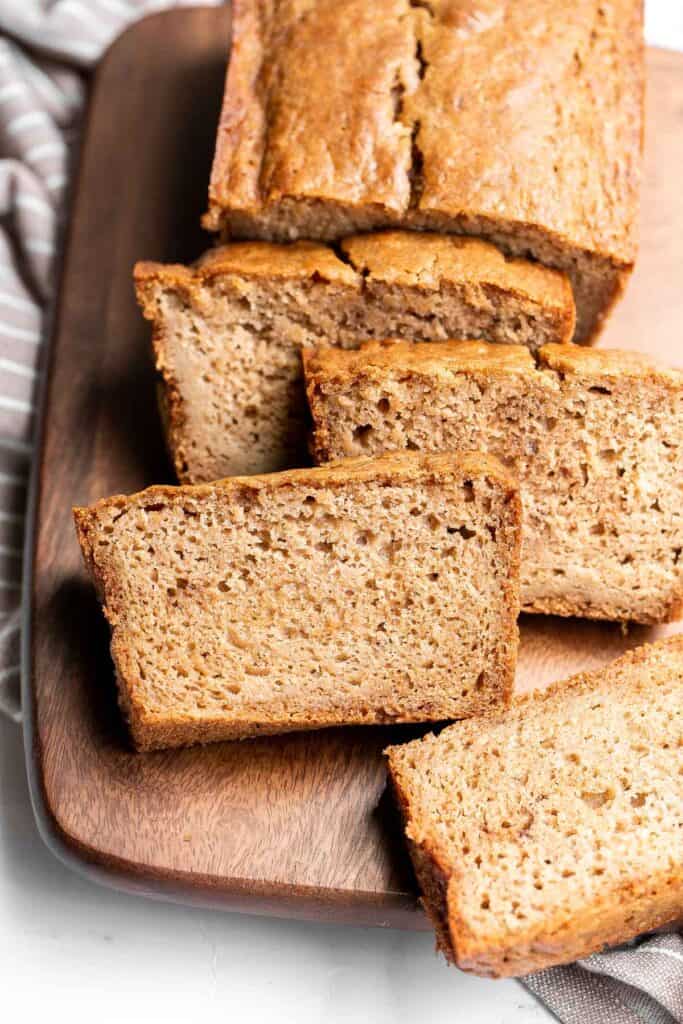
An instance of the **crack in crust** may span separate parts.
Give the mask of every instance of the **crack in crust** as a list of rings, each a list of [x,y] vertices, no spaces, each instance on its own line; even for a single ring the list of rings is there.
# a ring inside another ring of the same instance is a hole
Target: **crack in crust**
[[[206,226],[231,237],[289,241],[300,237],[330,241],[355,233],[391,227],[483,236],[514,256],[526,256],[570,274],[578,311],[575,341],[589,344],[597,335],[630,274],[636,252],[644,85],[641,0],[585,0],[577,10],[554,0],[530,5],[481,0],[463,6],[440,0],[387,0],[380,6],[361,0],[291,0],[243,0],[235,4],[234,43],[212,175]],[[353,45],[344,26],[354,24]]]

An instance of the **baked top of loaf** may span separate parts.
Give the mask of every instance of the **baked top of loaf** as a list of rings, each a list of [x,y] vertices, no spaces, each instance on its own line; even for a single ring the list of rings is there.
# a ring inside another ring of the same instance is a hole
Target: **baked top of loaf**
[[[675,620],[683,614],[683,511],[680,503],[683,474],[683,371],[662,367],[645,355],[615,350],[588,349],[571,345],[546,345],[539,350],[536,364],[526,348],[469,341],[422,344],[389,341],[368,343],[355,352],[320,347],[302,354],[312,420],[311,451],[318,462],[361,453],[372,455],[389,450],[487,450],[517,469],[524,508],[520,599],[524,611],[651,623]]]
[[[224,205],[255,209],[286,196],[308,196],[312,198],[384,206],[398,210],[407,209],[410,199],[410,127],[396,116],[397,92],[415,86],[418,78],[412,13],[406,0],[389,0],[383,4],[362,2],[280,2],[276,0],[242,0],[234,7],[231,55],[210,188],[210,226],[216,228]]]
[[[373,460],[350,460],[328,467],[233,479],[189,487],[156,486],[131,497],[116,496],[74,513],[86,565],[97,585],[112,631],[112,653],[118,675],[120,699],[136,745],[144,749],[336,725],[445,719],[471,714],[507,699],[512,689],[517,643],[520,505],[515,481],[499,463],[487,456],[400,453]]]
[[[362,484],[370,481],[401,484],[407,481],[428,479],[436,481],[455,476],[487,476],[505,490],[507,499],[516,494],[517,484],[514,475],[496,458],[481,452],[453,453],[418,453],[397,451],[385,453],[378,457],[362,457],[335,460],[323,466],[298,468],[272,473],[230,477],[208,483],[178,486],[161,484],[152,486],[131,495],[115,495],[101,499],[90,506],[74,509],[77,521],[84,522],[96,515],[99,509],[123,509],[136,504],[149,504],[159,500],[168,501],[182,505],[189,499],[202,499],[220,492],[240,494],[245,491],[273,491],[284,488],[295,487],[311,489],[343,486],[351,482]]]
[[[337,379],[346,380],[358,375],[384,377],[387,371],[407,371],[451,378],[455,373],[527,373],[546,368],[561,374],[647,379],[664,385],[683,386],[683,370],[667,367],[648,354],[628,350],[587,348],[582,346],[549,343],[538,350],[536,361],[526,347],[516,345],[498,346],[483,341],[454,339],[426,344],[415,344],[398,339],[383,339],[363,342],[357,350],[342,350],[330,347],[322,347],[302,352],[307,372],[318,382]]]
[[[565,274],[524,259],[508,259],[493,245],[480,239],[419,232],[384,231],[369,235],[352,236],[343,240],[340,249],[346,258],[340,258],[332,247],[317,242],[301,241],[285,244],[256,241],[235,242],[210,249],[192,266],[141,261],[135,267],[135,282],[139,290],[149,281],[159,281],[190,293],[221,278],[234,276],[247,278],[317,280],[360,287],[364,280],[434,291],[449,283],[473,284],[491,287],[506,295],[530,300],[545,308],[556,311],[563,321],[561,342],[571,340],[575,315],[571,286]]]
[[[643,57],[641,0],[578,0],[570,5],[554,0],[460,2],[433,0],[427,5],[403,0],[240,0],[234,4],[233,44],[210,187],[209,228],[239,227],[240,215],[273,237],[340,237],[355,230],[405,222],[445,229],[447,219],[477,230],[476,221],[526,232],[530,227],[556,242],[603,255],[626,266],[633,261],[642,136]]]
[[[565,274],[526,259],[505,257],[496,246],[479,238],[405,231],[384,231],[352,236],[341,241],[340,247],[353,267],[364,277],[392,285],[437,290],[445,282],[468,281],[484,283],[505,293],[534,300],[544,307],[556,308],[572,318],[573,297],[570,282]],[[571,340],[573,321],[565,340]]]
[[[536,364],[527,347],[515,345],[493,345],[482,341],[454,339],[426,344],[416,344],[396,339],[366,341],[356,350],[345,350],[323,347],[302,351],[302,357],[308,382],[321,386],[334,382],[341,384],[359,376],[380,381],[386,378],[387,372],[414,373],[451,380],[454,374],[474,372],[481,373],[517,373],[526,375],[535,370]]]
[[[143,261],[137,263],[134,271],[136,283],[157,277],[177,286],[191,288],[231,275],[250,278],[281,279],[309,279],[315,276],[333,282],[357,284],[358,276],[354,269],[339,258],[331,247],[316,242],[300,241],[285,245],[261,241],[251,242],[247,241],[218,246],[208,250],[191,266]]]
[[[556,345],[551,343],[543,347],[539,352],[539,365],[549,368],[561,374],[589,375],[622,378],[637,378],[655,381],[663,386],[673,385],[679,387],[683,386],[683,370],[667,367],[648,354],[629,350],[611,349],[590,349],[573,346]]]
[[[461,335],[505,343],[523,343],[535,348],[547,341],[569,342],[575,325],[575,306],[567,276],[521,259],[505,259],[493,245],[474,239],[413,232],[382,232],[370,237],[354,236],[343,241],[338,254],[329,246],[304,241],[282,246],[259,241],[230,244],[210,251],[192,267],[144,262],[135,267],[135,284],[139,303],[152,325],[156,364],[164,383],[162,401],[169,445],[179,479],[185,483],[216,479],[226,475],[277,470],[306,462],[306,409],[299,350],[322,343],[355,348],[361,338],[396,336],[421,342]]]
[[[680,841],[680,814],[683,798],[680,750],[683,744],[683,634],[634,650],[602,670],[579,675],[549,690],[514,702],[510,709],[454,724],[438,735],[388,749],[389,766],[426,905],[445,955],[464,969],[492,976],[519,975],[586,956],[606,944],[625,942],[644,931],[678,920],[683,906],[683,848]]]

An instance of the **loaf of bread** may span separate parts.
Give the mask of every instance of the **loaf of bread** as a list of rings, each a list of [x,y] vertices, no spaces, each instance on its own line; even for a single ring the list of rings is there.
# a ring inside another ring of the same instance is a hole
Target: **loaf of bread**
[[[466,4],[443,0],[235,0],[233,41],[210,187],[206,226],[233,236],[274,240],[341,238],[353,232],[395,226],[478,235],[494,241],[508,253],[527,256],[571,274],[578,312],[576,341],[591,340],[620,291],[634,261],[641,158],[643,81],[642,0],[498,0],[471,0]]]
[[[163,379],[162,398],[170,448],[180,482],[203,482],[234,474],[272,471],[302,464],[306,451],[305,406],[299,349],[320,342],[353,348],[361,337],[390,335],[425,341],[454,336],[485,337],[490,341],[523,343],[533,349],[544,343],[570,341],[574,322],[573,299],[567,277],[523,260],[505,260],[495,247],[477,240],[404,232],[390,232],[345,240],[337,255],[329,246],[301,242],[287,247],[253,242],[213,249],[193,268],[145,263],[136,266],[135,278],[138,298],[146,317],[152,321],[156,362]]]
[[[515,701],[509,710],[456,723],[438,735],[388,749],[390,774],[404,816],[409,846],[426,908],[435,927],[440,949],[461,968],[488,976],[513,976],[568,962],[683,917],[683,845],[681,841],[683,714],[683,634],[633,651],[602,670],[577,676],[549,691]]]
[[[517,644],[520,507],[516,483],[496,460],[484,455],[427,455],[404,453],[371,460],[348,460],[328,467],[233,479],[192,487],[154,487],[131,497],[114,497],[74,512],[86,565],[97,585],[112,631],[111,649],[118,676],[120,698],[136,747],[142,750],[328,726],[454,719],[495,707],[507,700],[513,683]]]
[[[497,455],[520,474],[523,509],[521,600],[524,611],[650,623],[676,619],[683,611],[683,372],[659,368],[645,357],[626,352],[551,345],[540,349],[538,367],[525,348],[470,342],[429,344],[370,343],[357,352],[320,349],[304,353],[307,389],[314,422],[312,449],[318,461],[391,450],[485,450]]]

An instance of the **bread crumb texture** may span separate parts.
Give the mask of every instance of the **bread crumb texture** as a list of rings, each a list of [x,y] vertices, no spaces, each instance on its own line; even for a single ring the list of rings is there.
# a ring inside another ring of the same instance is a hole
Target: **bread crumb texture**
[[[595,335],[622,287],[636,251],[638,189],[641,175],[644,68],[641,0],[527,0],[473,0],[469,2],[397,0],[244,0],[235,6],[233,42],[210,186],[206,226],[234,237],[277,240],[342,238],[355,232],[397,227],[484,236],[514,255],[527,255],[570,274],[578,308],[576,340],[585,342]]]
[[[155,487],[131,497],[115,497],[74,513],[86,563],[99,589],[112,630],[112,653],[118,675],[121,701],[138,748],[143,749],[333,725],[450,719],[472,714],[508,700],[516,661],[520,508],[516,484],[500,464],[484,455],[403,455],[351,460],[328,467],[181,488]]]
[[[578,959],[608,944],[622,943],[648,930],[679,920],[683,906],[683,765],[683,635],[634,650],[601,671],[577,676],[547,692],[516,701],[510,711],[456,723],[437,736],[388,749],[390,772],[406,821],[406,830],[425,902],[445,955],[463,969],[489,976],[513,976]]]
[[[364,345],[358,353],[321,349],[304,354],[308,395],[313,418],[312,450],[317,460],[394,450],[487,450],[519,474],[523,503],[521,606],[525,611],[652,623],[678,619],[683,611],[683,372],[659,367],[645,356],[628,352],[551,345],[541,348],[537,367],[526,348],[467,342],[415,345],[387,342]]]
[[[300,350],[322,344],[354,349],[361,338],[395,336],[417,341],[433,341],[455,336],[484,337],[493,342],[524,344],[535,351],[542,343],[570,341],[576,314],[567,276],[521,259],[507,259],[492,245],[477,240],[401,231],[347,238],[336,252],[328,246],[306,242],[284,245],[255,242],[221,246],[207,253],[194,267],[141,263],[135,269],[136,292],[145,316],[152,322],[156,364],[165,388],[162,395],[169,445],[180,482],[202,482],[236,474],[273,471],[305,462],[307,414],[302,382]]]

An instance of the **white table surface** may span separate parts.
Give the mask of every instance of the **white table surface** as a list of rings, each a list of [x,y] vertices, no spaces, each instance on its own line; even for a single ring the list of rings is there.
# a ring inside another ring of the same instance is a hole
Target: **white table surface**
[[[81,1022],[189,1022],[198,1018],[254,1024],[278,1020],[278,1024],[361,1024],[416,1024],[528,1024],[551,1021],[550,1015],[515,981],[491,982],[463,975],[435,956],[432,936],[398,931],[317,925],[196,910],[132,897],[95,886],[61,866],[43,845],[34,824],[25,781],[20,729],[0,717],[0,1019],[9,1022],[35,1020]],[[683,0],[646,0],[647,38],[654,44],[683,49]]]

